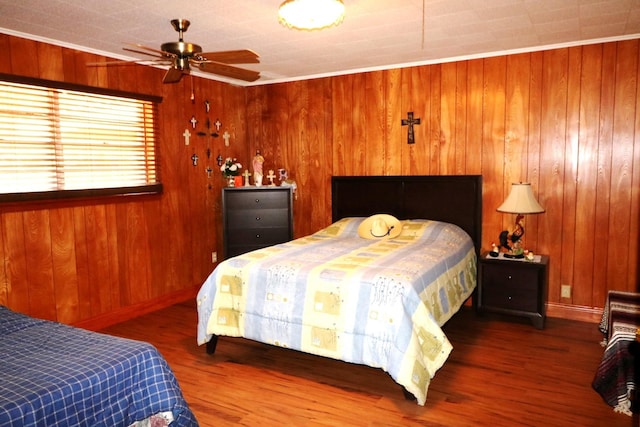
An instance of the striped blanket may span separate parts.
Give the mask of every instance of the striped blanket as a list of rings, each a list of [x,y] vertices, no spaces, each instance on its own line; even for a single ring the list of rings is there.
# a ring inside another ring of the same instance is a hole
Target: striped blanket
[[[640,294],[617,291],[610,291],[605,306],[599,328],[605,337],[603,341],[605,348],[602,360],[598,367],[592,383],[593,388],[599,393],[607,404],[613,407],[616,412],[632,415],[632,393],[636,389],[635,378],[635,362],[634,357],[630,352],[630,345],[636,341],[636,332],[640,325]]]
[[[203,285],[198,295],[198,342],[203,345],[213,334],[241,337],[318,355],[384,369],[397,382],[416,397],[419,404],[424,405],[430,380],[447,359],[452,347],[440,327],[460,308],[476,286],[476,258],[473,243],[467,234],[455,225],[427,220],[403,221],[401,235],[389,240],[369,240],[358,237],[357,228],[364,218],[345,218],[310,236],[238,256],[220,263]]]

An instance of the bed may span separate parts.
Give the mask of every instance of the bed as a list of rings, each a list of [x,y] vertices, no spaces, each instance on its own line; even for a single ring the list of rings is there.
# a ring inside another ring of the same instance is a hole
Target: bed
[[[183,397],[177,381],[165,360],[153,346],[147,343],[106,335],[27,316],[0,305],[0,426],[124,426],[153,426],[190,427],[198,424]]]
[[[474,292],[477,276],[476,264],[481,240],[481,176],[414,176],[332,177],[332,224],[313,234],[285,243],[246,253],[221,262],[204,282],[197,296],[198,316],[198,344],[207,344],[207,352],[214,353],[219,335],[245,338],[322,356],[383,369],[420,405],[425,405],[429,383],[438,369],[443,366],[453,348],[440,327],[456,313]],[[402,220],[400,233],[392,238],[363,238],[359,229],[368,218],[377,214],[386,214]]]

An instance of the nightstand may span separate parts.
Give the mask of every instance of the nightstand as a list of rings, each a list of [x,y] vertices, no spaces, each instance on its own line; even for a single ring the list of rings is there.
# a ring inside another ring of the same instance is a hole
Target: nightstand
[[[502,254],[496,258],[488,256],[488,253],[483,253],[479,260],[478,287],[478,298],[477,309],[479,313],[486,312],[494,312],[525,317],[529,317],[536,328],[543,329],[546,315],[547,282],[549,257],[545,255],[536,256],[535,261],[530,261],[504,258]]]

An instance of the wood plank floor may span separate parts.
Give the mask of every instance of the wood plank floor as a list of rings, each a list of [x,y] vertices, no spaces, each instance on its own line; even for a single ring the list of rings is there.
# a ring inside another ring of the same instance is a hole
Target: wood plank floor
[[[544,331],[537,330],[524,320],[487,316],[479,317],[466,307],[443,328],[455,348],[448,361],[431,382],[426,405],[422,407],[404,399],[401,389],[388,374],[380,370],[309,355],[236,338],[221,337],[215,355],[206,354],[205,349],[196,345],[196,303],[187,302],[104,329],[105,333],[151,342],[160,350],[176,374],[186,399],[202,426],[260,425],[265,426],[514,426],[632,426],[632,417],[614,413],[591,387],[593,375],[602,355],[601,337],[595,324],[550,318]]]

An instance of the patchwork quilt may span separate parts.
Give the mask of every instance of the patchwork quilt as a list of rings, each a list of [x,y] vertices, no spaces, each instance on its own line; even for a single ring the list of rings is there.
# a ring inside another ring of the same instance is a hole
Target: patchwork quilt
[[[471,239],[463,230],[452,224],[426,220],[408,220],[402,222],[402,231],[398,237],[385,240],[369,240],[358,237],[357,229],[363,218],[345,218],[312,235],[238,256],[221,262],[203,284],[198,295],[198,344],[205,344],[213,334],[240,337],[327,357],[383,369],[397,382],[416,397],[419,404],[424,406],[430,381],[451,352],[452,346],[440,328],[461,306],[476,286],[476,255]]]

